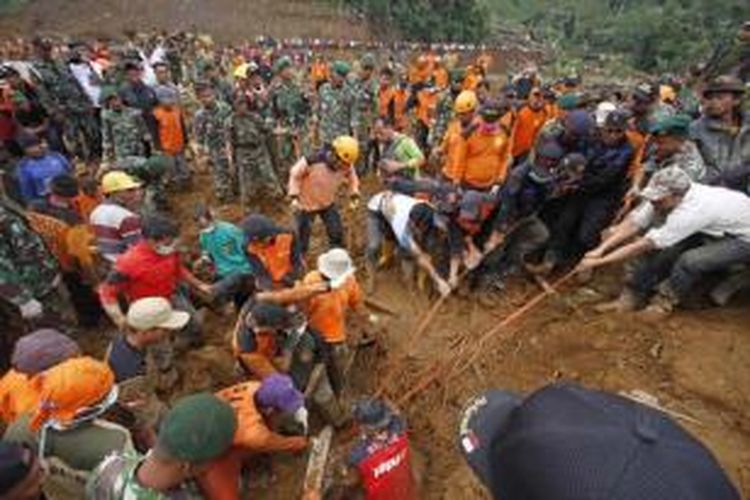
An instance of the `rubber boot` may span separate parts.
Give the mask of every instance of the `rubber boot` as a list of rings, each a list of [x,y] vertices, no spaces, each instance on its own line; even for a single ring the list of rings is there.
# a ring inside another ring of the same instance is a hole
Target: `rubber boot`
[[[731,275],[711,290],[710,295],[711,298],[714,303],[719,306],[726,306],[730,301],[734,295],[747,288],[750,288],[750,269],[745,270]]]
[[[325,421],[333,426],[337,429],[340,429],[346,426],[350,420],[350,418],[345,412],[335,397],[332,397],[323,401],[317,402],[317,406]]]

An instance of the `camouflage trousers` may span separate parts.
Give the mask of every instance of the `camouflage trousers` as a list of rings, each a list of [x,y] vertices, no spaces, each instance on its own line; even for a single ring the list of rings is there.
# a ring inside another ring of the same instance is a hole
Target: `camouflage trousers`
[[[80,111],[72,111],[66,115],[63,126],[64,138],[68,148],[79,158],[87,162],[91,162],[101,157],[101,133],[100,124],[94,112]]]
[[[235,159],[238,172],[241,203],[245,206],[250,200],[261,196],[274,197],[282,195],[281,183],[273,167],[270,155],[263,145],[259,147],[236,147],[235,152]]]
[[[217,197],[220,203],[226,203],[232,200],[235,194],[235,184],[231,168],[229,159],[224,151],[209,150],[209,155],[214,188]]]

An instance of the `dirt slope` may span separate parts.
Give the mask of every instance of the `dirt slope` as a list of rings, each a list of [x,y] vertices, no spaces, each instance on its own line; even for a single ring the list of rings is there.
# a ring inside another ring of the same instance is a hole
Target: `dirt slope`
[[[219,41],[235,41],[266,34],[278,37],[328,37],[367,38],[368,34],[364,25],[339,13],[330,4],[323,2],[292,0],[58,0],[32,0],[25,8],[15,14],[0,18],[0,31],[7,34],[21,34],[27,36],[40,33],[58,33],[75,36],[108,35],[121,34],[123,29],[188,29],[195,26],[198,31],[210,33]]]

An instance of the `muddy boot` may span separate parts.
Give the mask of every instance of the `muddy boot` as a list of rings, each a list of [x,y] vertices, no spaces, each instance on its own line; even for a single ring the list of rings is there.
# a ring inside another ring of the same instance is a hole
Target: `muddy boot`
[[[622,313],[635,311],[638,307],[639,301],[635,294],[632,290],[625,288],[616,300],[595,306],[595,310],[600,313]]]

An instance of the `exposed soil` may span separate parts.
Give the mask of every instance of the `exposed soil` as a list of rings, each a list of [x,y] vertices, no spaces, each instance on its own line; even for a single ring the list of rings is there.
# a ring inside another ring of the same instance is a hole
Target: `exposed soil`
[[[746,497],[750,491],[750,421],[747,417],[750,399],[750,311],[747,296],[727,309],[684,311],[659,324],[648,323],[633,315],[601,315],[594,312],[591,304],[616,294],[619,278],[616,272],[597,277],[590,285],[582,286],[570,281],[558,295],[549,297],[520,321],[487,342],[473,369],[452,370],[424,390],[402,408],[409,420],[414,445],[426,458],[424,498],[485,498],[482,490],[462,460],[455,445],[455,431],[461,406],[470,396],[486,388],[501,387],[525,392],[556,380],[565,379],[616,392],[638,389],[656,396],[664,407],[699,421],[680,421],[712,450]],[[395,401],[417,382],[416,375],[437,360],[448,359],[457,348],[455,339],[467,332],[476,339],[540,290],[533,284],[518,280],[490,307],[481,304],[474,296],[449,298],[420,339],[409,337],[433,302],[426,292],[411,291],[395,268],[380,273],[375,298],[397,310],[399,317],[385,316],[386,326],[381,353],[366,351],[353,378],[352,397],[377,390],[383,381],[394,380],[385,390]],[[182,392],[219,386],[232,382],[232,362],[226,339],[231,319],[207,315],[209,348],[189,355],[181,367],[185,382]],[[289,498],[299,491],[304,459],[287,458],[278,462],[279,483],[275,488],[253,491],[258,498]],[[201,177],[197,193],[176,195],[175,216],[188,226],[190,207],[202,198],[210,202],[210,179]],[[356,230],[352,242],[355,255],[361,256],[364,245],[364,221],[346,212],[344,216]],[[262,210],[284,222],[291,221],[287,209],[277,204]],[[325,246],[322,227],[316,226],[313,256]],[[242,215],[236,206],[223,208],[224,217],[237,221]],[[374,192],[377,184],[365,181],[365,191]],[[390,377],[384,370],[396,371],[399,377]],[[403,356],[408,345],[410,356]]]

